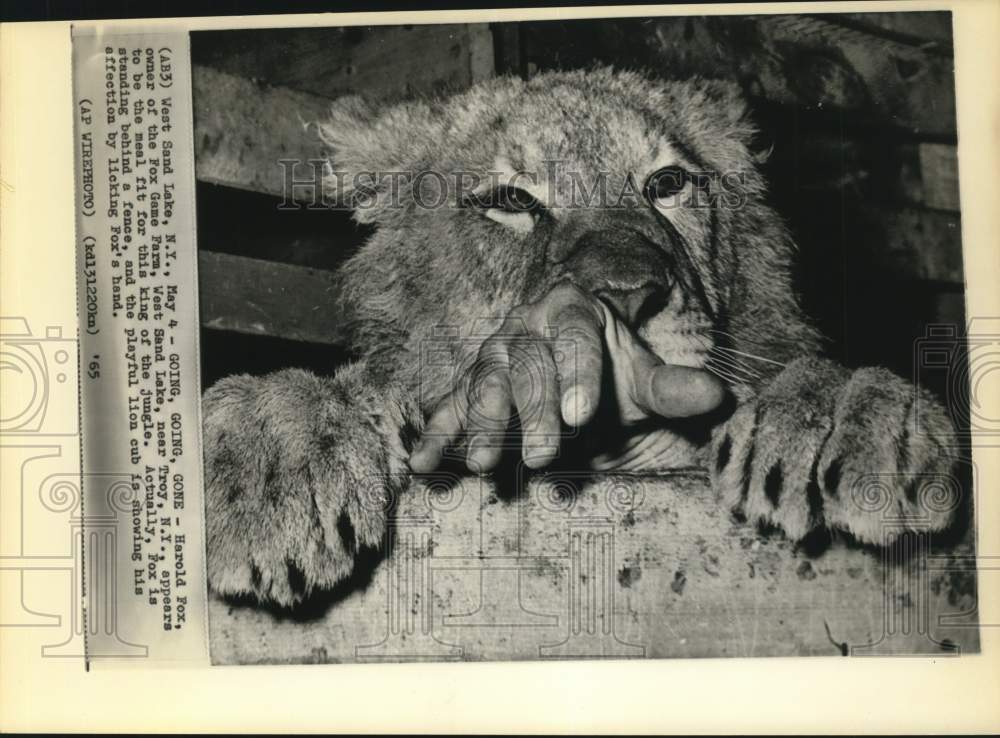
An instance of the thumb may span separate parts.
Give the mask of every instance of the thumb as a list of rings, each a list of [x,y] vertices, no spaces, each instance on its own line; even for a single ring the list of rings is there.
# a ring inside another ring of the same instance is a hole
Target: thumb
[[[722,404],[726,396],[726,389],[719,379],[705,370],[687,366],[666,364],[642,344],[629,328],[608,312],[605,323],[605,338],[614,368],[615,383],[623,412],[622,418],[626,421],[652,416],[668,418],[683,418],[701,415],[712,411]]]
[[[683,418],[705,414],[717,408],[725,398],[725,389],[720,380],[705,370],[679,365],[656,364],[645,361],[633,363],[634,389],[634,402],[651,414],[667,418]]]

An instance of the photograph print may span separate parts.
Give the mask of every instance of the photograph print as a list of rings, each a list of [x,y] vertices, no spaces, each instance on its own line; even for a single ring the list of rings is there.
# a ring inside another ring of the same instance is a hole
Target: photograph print
[[[946,12],[657,17],[204,31],[192,33],[210,648],[213,662],[224,664],[773,656],[954,655],[979,652],[969,386],[951,15]]]

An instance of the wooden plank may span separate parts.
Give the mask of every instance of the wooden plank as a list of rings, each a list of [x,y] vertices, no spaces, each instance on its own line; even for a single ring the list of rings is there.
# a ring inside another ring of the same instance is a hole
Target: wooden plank
[[[335,297],[335,280],[332,272],[200,250],[199,255],[199,307],[201,324],[210,328],[324,344],[339,344],[343,338],[341,330],[343,322],[337,311]]]
[[[490,478],[461,477],[437,493],[418,482],[399,499],[386,559],[364,563],[348,590],[311,608],[309,619],[288,617],[211,597],[209,621],[213,658],[217,663],[625,658],[884,655],[976,653],[980,649],[976,618],[976,574],[967,564],[974,552],[971,533],[957,546],[911,564],[839,542],[813,558],[779,536],[765,537],[731,519],[702,476],[643,477],[631,475],[598,475],[557,492],[549,484],[532,482],[508,499],[499,499]]]
[[[920,164],[923,203],[930,208],[960,211],[959,192],[959,181],[957,151],[955,146],[944,144],[922,143],[919,147],[918,155]]]
[[[904,209],[897,211],[888,211],[883,216],[886,238],[884,250],[876,255],[877,259],[889,266],[899,277],[945,282],[960,285],[965,283],[961,245],[961,219],[957,213]]]
[[[210,66],[237,76],[256,79],[272,85],[330,98],[350,93],[361,93],[373,98],[393,98],[403,95],[433,94],[466,87],[493,74],[493,55],[492,34],[486,24],[367,26],[283,29],[215,32],[194,40],[192,55],[196,63]]]
[[[469,85],[491,78],[496,75],[496,56],[494,48],[494,36],[490,27],[486,24],[469,24],[467,28],[469,51]]]
[[[497,23],[493,25],[495,57],[496,61],[496,74],[501,75],[528,76],[521,42],[522,24],[518,23]]]
[[[351,92],[378,99],[463,89],[494,74],[493,34],[485,23],[468,25],[365,28],[290,29],[261,36],[259,31],[216,33],[217,42],[204,45],[210,50],[194,56],[202,61],[193,70],[195,125],[196,176],[202,181],[285,197],[286,179],[311,180],[321,171],[308,162],[322,159],[324,152],[312,123],[324,117],[330,99]],[[299,185],[290,192],[298,202],[315,202],[312,188]],[[282,159],[302,162],[282,166]]]
[[[329,100],[282,88],[263,85],[209,68],[196,66],[193,70],[194,134],[196,177],[201,181],[280,196],[284,195],[286,172],[280,162],[289,160],[304,162],[293,173],[296,179],[313,178],[313,171],[305,162],[323,159],[323,149],[312,123],[326,115]],[[298,187],[295,194],[308,201],[312,196],[306,188]],[[316,202],[321,194],[316,189]]]

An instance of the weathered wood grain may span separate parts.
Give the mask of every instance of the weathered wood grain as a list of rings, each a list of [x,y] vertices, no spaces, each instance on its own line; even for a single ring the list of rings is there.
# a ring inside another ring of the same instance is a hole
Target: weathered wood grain
[[[193,69],[194,133],[196,176],[201,181],[280,196],[285,194],[286,169],[280,162],[303,162],[293,173],[297,179],[313,178],[313,171],[305,162],[324,159],[324,152],[314,124],[325,115],[329,101],[315,96],[256,83],[247,78],[232,75],[196,65]],[[310,201],[320,202],[320,191],[299,187],[295,194]]]
[[[193,48],[194,61],[232,74],[331,99],[350,93],[362,93],[375,98],[434,94],[461,88],[493,75],[494,57],[492,33],[486,24],[452,24],[443,25],[363,26],[320,28],[274,29],[264,39],[259,31],[227,31],[205,35]]]
[[[921,143],[918,148],[918,156],[920,168],[921,200],[926,207],[937,209],[960,211],[957,147],[947,144]]]
[[[332,273],[314,269],[199,250],[199,311],[202,325],[212,328],[324,344],[341,343],[343,321],[336,309],[334,277]]]
[[[947,655],[978,652],[975,573],[970,567],[971,545],[927,550],[928,538],[910,539],[915,556],[902,559],[900,546],[877,553],[839,543],[812,559],[779,537],[765,537],[731,520],[700,476],[627,477],[610,475],[577,484],[529,483],[516,500],[499,499],[489,480],[469,477],[430,487],[418,483],[398,501],[387,559],[369,563],[336,597],[294,618],[211,598],[209,623],[214,663],[473,660],[754,656]]]
[[[372,98],[393,98],[460,90],[495,73],[492,33],[485,24],[297,29],[273,32],[263,39],[259,32],[221,32],[197,54],[193,74],[195,124],[196,176],[202,181],[281,196],[300,202],[319,202],[319,191],[304,184],[290,190],[285,183],[289,178],[310,181],[322,170],[308,162],[322,160],[325,154],[313,124],[324,116],[330,100],[345,94],[363,94]]]

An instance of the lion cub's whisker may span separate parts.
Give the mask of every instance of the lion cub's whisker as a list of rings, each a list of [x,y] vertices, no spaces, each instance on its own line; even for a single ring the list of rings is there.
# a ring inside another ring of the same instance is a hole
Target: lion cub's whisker
[[[742,368],[748,371],[756,373],[759,371],[758,367],[753,366],[745,361],[742,354],[738,352],[734,353],[724,347],[714,346],[708,352],[710,357],[719,361],[724,361],[734,366]]]
[[[729,354],[737,354],[737,355],[773,364],[782,367],[786,367],[785,363],[749,353],[726,347],[716,347],[717,350],[725,352]]]
[[[716,366],[708,365],[705,368],[710,372],[731,385],[741,384],[745,384],[749,381],[747,378],[737,376]]]
[[[760,378],[761,374],[752,368],[736,362],[721,356],[712,355],[707,365],[710,369],[713,366],[723,369],[733,376],[745,381],[748,379],[755,379]]]
[[[716,328],[708,328],[707,331],[711,333],[715,334],[735,343],[754,345],[754,346],[769,347],[769,345],[765,342],[759,342],[747,337],[742,337],[738,338],[734,335],[726,331]]]

